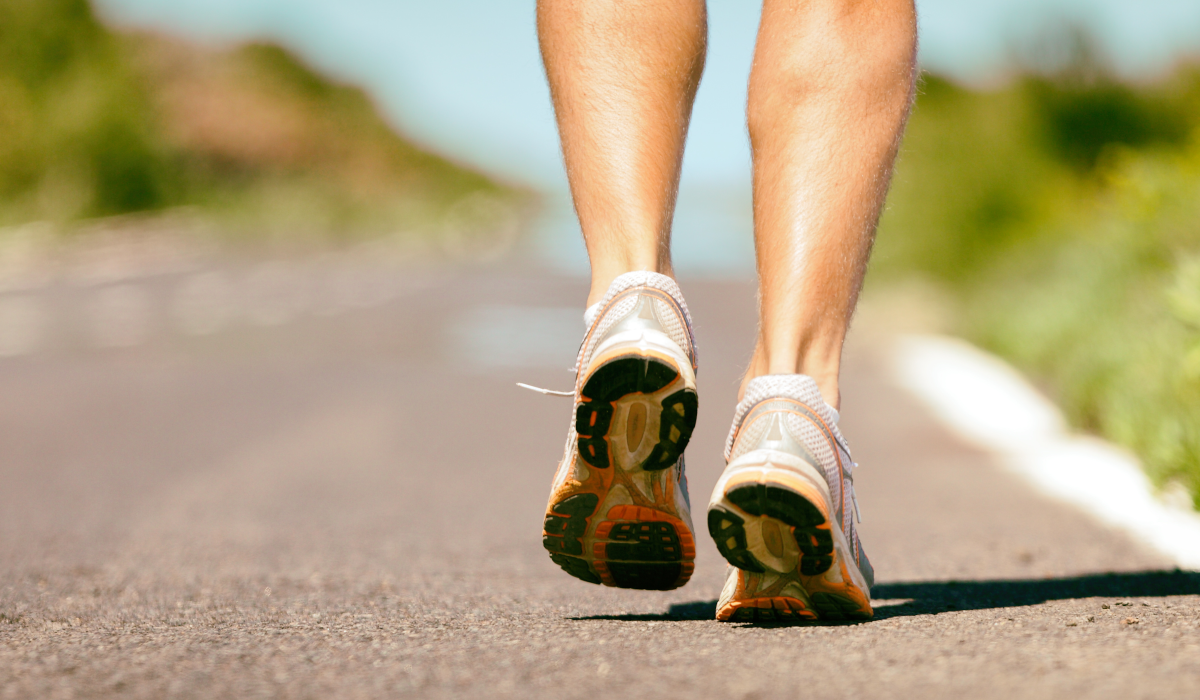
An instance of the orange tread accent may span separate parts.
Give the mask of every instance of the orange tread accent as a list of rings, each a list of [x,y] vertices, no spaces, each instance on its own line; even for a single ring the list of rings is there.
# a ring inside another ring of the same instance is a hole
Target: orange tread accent
[[[599,559],[594,559],[592,563],[593,568],[600,577],[604,586],[615,587],[617,586],[608,569],[606,561]]]
[[[771,610],[784,619],[794,617],[798,619],[813,620],[819,619],[814,611],[808,610],[804,603],[798,599],[787,597],[766,597],[764,598],[755,598],[731,602],[717,612],[717,619],[721,621],[727,621],[735,614],[737,610],[746,607]]]
[[[873,610],[870,601],[858,587],[852,584],[847,563],[842,557],[837,557],[842,573],[843,583],[838,584],[827,581],[823,575],[811,576],[798,576],[800,582],[809,593],[823,592],[835,594],[845,599],[850,600],[859,605],[858,613],[869,617],[873,617]]]

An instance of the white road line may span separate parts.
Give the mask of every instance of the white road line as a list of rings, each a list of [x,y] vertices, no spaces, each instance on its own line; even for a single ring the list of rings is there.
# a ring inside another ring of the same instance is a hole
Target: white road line
[[[924,402],[940,420],[966,440],[1000,455],[1002,463],[1045,494],[1078,507],[1107,524],[1121,528],[1174,559],[1181,568],[1200,570],[1200,515],[1190,509],[1169,506],[1155,498],[1153,488],[1133,455],[1097,438],[1069,434],[1059,410],[1006,363],[961,340],[937,336],[910,335],[900,338],[893,354],[895,374],[900,384]]]

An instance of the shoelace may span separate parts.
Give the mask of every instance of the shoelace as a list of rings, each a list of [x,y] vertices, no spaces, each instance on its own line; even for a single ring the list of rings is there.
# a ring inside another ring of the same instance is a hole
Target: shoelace
[[[574,397],[574,391],[560,391],[543,388],[519,382],[515,384],[522,388],[540,393],[544,395],[563,396]],[[578,376],[578,363],[568,370]]]
[[[574,397],[575,393],[574,390],[570,391],[560,391],[542,388],[519,382],[515,384],[522,388],[546,395],[570,397]],[[583,345],[586,341],[586,336],[581,342],[575,365],[567,370],[578,377],[580,358],[583,349]],[[589,321],[589,328],[591,324]]]
[[[857,462],[851,462],[852,468],[846,472],[846,474],[849,484],[850,495],[854,511],[855,519],[857,523],[861,524],[862,522],[859,505],[857,501],[853,480],[853,470],[859,466]]]
[[[515,384],[522,388],[537,392],[546,395],[570,397],[574,397],[574,391],[560,391],[542,388],[519,382]]]
[[[849,464],[849,468],[844,468],[844,472],[846,479],[849,483],[849,490],[855,517],[855,521],[860,524],[862,522],[860,509],[854,488],[853,476],[854,470],[860,465],[850,459],[845,460]],[[849,458],[850,454],[849,449],[839,431],[835,435],[835,439],[842,452]]]

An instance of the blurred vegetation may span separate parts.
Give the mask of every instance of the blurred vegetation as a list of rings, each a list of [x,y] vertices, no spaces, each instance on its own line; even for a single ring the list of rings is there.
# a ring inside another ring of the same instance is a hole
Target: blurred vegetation
[[[883,294],[888,282],[916,275],[940,288],[952,302],[953,329],[1025,369],[1053,395],[1076,426],[1102,435],[1137,452],[1158,485],[1186,488],[1200,505],[1200,67],[1184,66],[1151,85],[1120,83],[1093,58],[1085,56],[1051,76],[1029,71],[1001,90],[971,92],[934,76],[926,77],[917,101],[878,238],[872,284]]]
[[[151,35],[113,32],[98,22],[86,0],[0,0],[0,227],[30,221],[49,221],[69,230],[73,221],[186,206],[239,235],[351,236],[413,231],[440,231],[447,226],[488,226],[487,216],[511,217],[524,196],[416,147],[393,133],[361,90],[338,85],[313,73],[278,47],[254,44],[222,52]]]

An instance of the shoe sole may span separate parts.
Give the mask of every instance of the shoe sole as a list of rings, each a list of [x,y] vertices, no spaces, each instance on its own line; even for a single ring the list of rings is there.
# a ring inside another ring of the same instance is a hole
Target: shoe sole
[[[783,619],[812,619],[835,620],[867,619],[873,616],[867,585],[854,562],[840,527],[831,526],[827,496],[814,482],[816,477],[769,466],[741,468],[726,479],[721,496],[709,506],[708,529],[723,557],[740,571],[739,592],[716,612],[719,621],[771,621]]]
[[[578,457],[586,467],[587,477],[581,482],[569,482],[553,494],[544,522],[543,544],[556,564],[569,574],[584,581],[622,588],[668,590],[686,584],[694,569],[695,548],[693,531],[675,501],[675,464],[687,446],[695,426],[698,401],[690,371],[686,378],[674,358],[648,350],[630,351],[626,349],[595,361],[596,368],[584,382],[574,424],[578,437]]]

